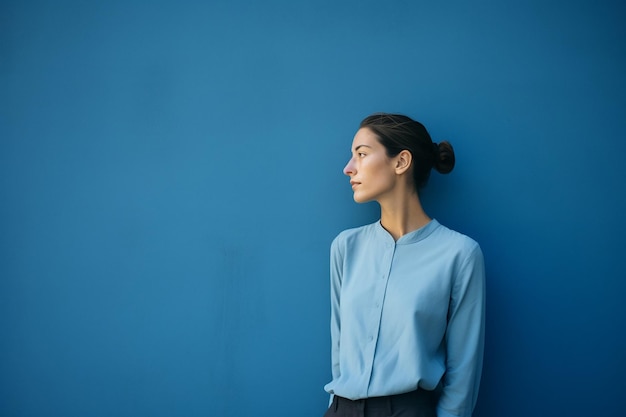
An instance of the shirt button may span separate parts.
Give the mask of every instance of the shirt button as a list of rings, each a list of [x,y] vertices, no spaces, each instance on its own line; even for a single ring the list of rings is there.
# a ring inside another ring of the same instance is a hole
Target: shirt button
[[[369,336],[368,340],[371,342],[372,340],[373,342],[373,336]]]

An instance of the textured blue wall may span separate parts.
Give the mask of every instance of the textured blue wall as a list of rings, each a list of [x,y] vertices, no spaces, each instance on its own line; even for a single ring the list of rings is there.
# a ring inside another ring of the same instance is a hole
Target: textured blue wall
[[[426,210],[446,225],[471,235],[482,244],[488,267],[488,329],[484,378],[476,417],[623,415],[626,365],[626,277],[624,272],[626,116],[626,7],[621,1],[351,1],[45,2],[4,0],[0,6],[0,416],[14,416],[251,416],[320,417],[328,400],[322,388],[330,376],[328,322],[328,247],[338,231],[377,219],[376,205],[355,206],[346,178],[341,173],[359,119],[374,111],[404,112],[426,124],[436,141],[450,139],[458,155],[457,169],[447,177],[434,175],[424,195]]]

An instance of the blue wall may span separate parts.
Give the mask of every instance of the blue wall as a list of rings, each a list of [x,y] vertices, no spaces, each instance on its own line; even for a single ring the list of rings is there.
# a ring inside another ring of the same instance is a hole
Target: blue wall
[[[622,1],[351,1],[45,2],[4,0],[0,6],[0,416],[251,416],[320,417],[328,399],[322,388],[330,376],[328,322],[328,252],[330,241],[340,230],[377,219],[376,205],[355,206],[342,168],[349,155],[351,139],[361,118],[374,111],[404,112],[425,123],[436,140],[450,139],[458,155],[458,166],[450,176],[434,176],[424,195],[426,210],[442,222],[479,240],[485,252],[488,270],[488,328],[484,377],[476,417],[623,415],[626,365],[626,324],[624,254],[626,91],[626,7]]]

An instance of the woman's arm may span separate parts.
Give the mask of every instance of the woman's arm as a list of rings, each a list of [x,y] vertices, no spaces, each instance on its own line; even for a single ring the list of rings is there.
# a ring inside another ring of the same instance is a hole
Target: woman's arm
[[[447,355],[446,362],[446,373],[444,377],[442,394],[438,404],[437,417],[470,417],[477,399],[482,369],[484,342],[485,304],[485,272],[483,255],[479,247],[476,243],[474,248],[461,266],[453,284],[446,336]]]
[[[340,320],[340,298],[343,263],[343,254],[340,247],[339,238],[337,238],[331,243],[330,266],[330,279],[331,329],[331,353],[332,375],[333,380],[338,378],[340,374],[339,357],[340,331],[341,327]]]

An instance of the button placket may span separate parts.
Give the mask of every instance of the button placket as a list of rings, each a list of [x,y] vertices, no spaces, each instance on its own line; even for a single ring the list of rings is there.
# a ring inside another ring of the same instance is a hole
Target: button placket
[[[373,324],[370,335],[368,337],[368,347],[369,368],[367,378],[369,391],[369,381],[372,375],[374,363],[374,359],[376,348],[378,344],[378,339],[387,287],[396,247],[395,243],[387,242],[382,247],[384,253],[381,262],[381,271],[385,272],[380,274],[379,288],[377,288],[373,302],[372,314]]]
[[[382,314],[385,296],[392,263],[395,251],[395,244],[391,243],[386,243],[387,250],[384,257],[384,269],[385,273],[381,274],[380,289],[376,291],[376,296],[373,302],[374,308],[372,312],[373,318],[375,324],[372,328],[372,332],[368,338],[368,342],[373,344],[369,347],[374,350],[378,340],[379,331],[382,318]],[[370,367],[370,373],[373,368],[373,354],[372,352]]]

